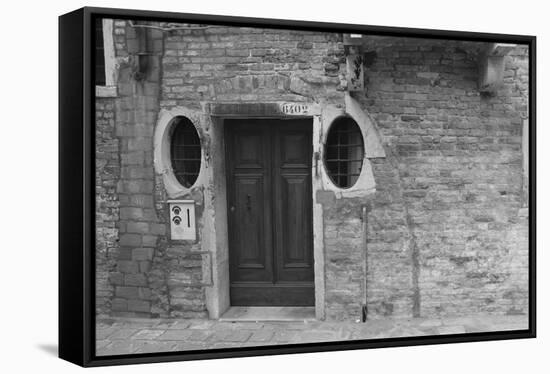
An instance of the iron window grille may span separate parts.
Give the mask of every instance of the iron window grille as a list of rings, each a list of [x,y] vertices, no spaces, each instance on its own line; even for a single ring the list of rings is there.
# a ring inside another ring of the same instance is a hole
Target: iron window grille
[[[190,188],[196,181],[200,172],[201,162],[201,146],[199,137],[194,125],[190,120],[184,117],[177,117],[173,126],[173,132],[171,138],[171,156],[172,168],[175,176],[179,183],[186,188]]]
[[[324,160],[327,171],[330,178],[335,185],[341,188],[349,188],[353,186],[358,179],[362,169],[364,153],[364,146],[362,134],[358,125],[351,117],[340,117],[335,120],[331,126],[328,133],[325,145]]]

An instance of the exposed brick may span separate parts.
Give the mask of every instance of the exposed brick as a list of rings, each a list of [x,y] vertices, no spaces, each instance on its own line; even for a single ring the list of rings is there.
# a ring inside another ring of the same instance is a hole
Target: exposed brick
[[[151,261],[153,257],[154,249],[152,248],[147,248],[141,247],[143,248],[137,248],[133,249],[132,254],[132,259],[135,261]]]
[[[143,239],[143,245],[146,246],[151,247],[155,247],[157,243],[157,236],[153,235],[144,235],[142,239]]]
[[[142,208],[128,207],[122,207],[120,210],[120,218],[123,220],[138,220],[143,219],[144,215],[144,211]]]
[[[117,286],[115,292],[117,297],[127,299],[137,299],[139,294],[138,293],[138,287],[130,286]]]
[[[148,223],[144,222],[128,222],[126,225],[126,231],[129,233],[134,233],[145,234],[150,232],[150,228]]]
[[[113,312],[115,312],[119,311],[124,312],[128,310],[128,303],[126,299],[118,298],[114,298],[112,301],[111,307]]]
[[[139,300],[128,300],[128,311],[141,312],[150,312],[150,303],[149,301]]]
[[[124,285],[129,286],[147,286],[147,280],[146,276],[142,273],[138,273],[140,274],[126,274],[124,277]]]
[[[150,233],[156,235],[165,235],[166,231],[166,225],[164,224],[151,224],[150,229]]]
[[[139,261],[139,272],[145,273],[149,271],[151,267],[151,261]]]
[[[117,269],[119,272],[126,273],[138,273],[139,271],[139,266],[138,262],[134,261],[123,260],[119,260],[117,263]]]
[[[124,274],[122,273],[115,272],[109,274],[109,280],[111,284],[116,285],[123,285],[124,283]]]
[[[124,234],[120,235],[120,245],[123,246],[127,246],[131,247],[140,246],[142,245],[142,236],[138,234]]]
[[[120,274],[108,274],[114,266],[115,259],[112,254],[118,252],[118,230],[116,225],[119,215],[119,203],[116,191],[113,187],[120,177],[119,156],[119,141],[116,137],[115,122],[115,106],[113,98],[96,98],[96,169],[95,173],[96,187],[96,260],[95,266],[96,276],[96,288],[98,292],[96,296],[96,314],[106,314],[110,313],[108,300],[114,295],[113,285],[121,284]]]

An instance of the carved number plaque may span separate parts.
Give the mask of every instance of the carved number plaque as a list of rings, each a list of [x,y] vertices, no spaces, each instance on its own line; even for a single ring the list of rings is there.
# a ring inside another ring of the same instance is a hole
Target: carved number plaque
[[[310,110],[309,105],[305,104],[287,103],[283,103],[285,104],[281,104],[281,112],[286,115],[305,115],[309,114]]]

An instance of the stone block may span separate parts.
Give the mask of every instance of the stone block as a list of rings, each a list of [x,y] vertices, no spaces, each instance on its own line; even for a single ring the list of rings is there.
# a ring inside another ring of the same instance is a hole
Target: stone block
[[[140,207],[149,208],[153,206],[153,199],[151,195],[132,195],[130,198],[129,204],[133,206]]]
[[[146,287],[140,287],[138,291],[139,298],[143,300],[150,300],[152,295],[150,288]]]
[[[402,115],[401,118],[402,121],[407,122],[417,122],[422,120],[422,117],[417,115]]]
[[[128,300],[127,304],[128,310],[128,311],[137,312],[141,312],[146,313],[150,312],[150,303],[149,301],[139,300]]]
[[[150,227],[150,233],[156,235],[165,235],[166,231],[166,224],[160,224],[152,223]]]
[[[120,249],[119,247],[118,260],[131,260],[132,258],[132,249],[134,248],[128,247],[121,247]]]
[[[132,254],[132,259],[135,261],[151,261],[153,257],[154,249],[155,248],[141,247],[133,249]]]
[[[144,235],[142,239],[143,243],[144,246],[151,247],[155,247],[157,243],[157,236],[155,235]]]
[[[117,188],[120,193],[133,194],[143,194],[147,193],[148,194],[152,193],[154,186],[153,182],[148,180],[138,179],[134,180],[130,179],[128,180],[123,180],[119,181]],[[144,155],[144,163],[147,164],[148,155]],[[132,208],[135,209],[140,209],[138,208]]]
[[[147,284],[147,279],[144,273],[138,273],[136,274],[126,274],[124,277],[124,285],[129,286],[146,286]]]
[[[139,297],[138,291],[138,287],[132,286],[117,286],[115,292],[116,297],[120,298],[129,299],[138,299]]]
[[[123,220],[139,220],[143,219],[144,215],[144,211],[142,208],[130,207],[121,207],[120,210],[120,218]]]
[[[150,270],[151,266],[151,261],[139,261],[139,272],[146,273]]]
[[[120,155],[121,159],[121,164],[122,166],[131,165],[144,165],[145,159],[145,153],[142,151],[136,151],[134,152],[123,153]],[[131,130],[127,130],[125,131],[129,131]]]
[[[128,306],[127,301],[126,299],[119,298],[115,298],[112,300],[111,307],[113,312],[124,312],[128,310]]]
[[[126,227],[126,232],[131,233],[146,234],[150,232],[150,228],[148,223],[144,222],[127,222]]]
[[[139,265],[137,261],[121,260],[120,259],[117,263],[117,268],[119,272],[126,273],[138,273],[139,271]]]
[[[139,137],[140,138],[129,138],[127,144],[129,152],[130,151],[146,151],[151,150],[153,146],[152,141],[151,139]]]
[[[247,49],[239,49],[231,48],[226,51],[226,55],[232,57],[247,57],[250,55],[250,51]]]
[[[120,236],[119,242],[121,246],[134,247],[138,247],[142,245],[142,236],[139,234],[133,234],[125,233]]]
[[[143,219],[147,221],[157,221],[157,217],[156,214],[155,209],[144,209],[143,214]]]
[[[128,179],[149,179],[153,178],[154,174],[154,172],[153,168],[137,166],[129,166],[127,167],[122,169],[121,176],[121,178]]]
[[[114,285],[123,285],[124,283],[124,274],[119,272],[114,272],[110,274],[109,275],[109,282]]]

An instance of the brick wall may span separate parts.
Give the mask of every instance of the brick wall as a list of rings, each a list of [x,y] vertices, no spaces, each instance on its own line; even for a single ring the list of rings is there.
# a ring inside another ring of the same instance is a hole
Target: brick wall
[[[118,255],[118,233],[119,203],[116,188],[120,176],[119,155],[119,143],[115,135],[114,98],[98,98],[96,102],[96,154],[96,238],[96,312],[101,315],[110,313],[111,300],[115,291],[109,280],[110,273],[114,270],[116,259]]]
[[[366,247],[362,217],[362,208],[368,202],[364,198],[345,198],[337,199],[331,192],[332,198],[323,200],[324,243],[325,249],[325,305],[326,319],[355,320],[361,317],[361,307],[365,300],[366,285],[365,274],[366,259],[365,255]]]
[[[115,293],[112,303],[112,312],[117,315],[136,316],[150,316],[152,294],[149,284],[148,276],[158,242],[159,234],[164,233],[164,225],[159,224],[154,205],[154,179],[152,148],[152,139],[158,106],[158,88],[159,70],[152,55],[150,74],[136,81],[136,66],[132,57],[121,60],[118,81],[118,96],[116,100],[116,135],[119,140],[120,168],[120,177],[117,186],[120,208],[119,231],[119,250],[116,269],[111,276],[111,282],[115,289]],[[115,21],[115,44],[118,56],[126,57],[133,52],[130,47],[136,36],[132,28],[125,28],[125,21]]]
[[[527,301],[527,220],[522,193],[521,122],[527,115],[527,57],[525,49],[517,48],[506,59],[505,86],[494,95],[481,95],[477,88],[478,71],[475,53],[479,46],[467,43],[389,38],[369,38],[368,50],[377,53],[366,69],[367,94],[353,95],[374,118],[381,133],[387,157],[371,160],[378,192],[366,198],[328,198],[323,205],[325,256],[325,306],[328,319],[357,319],[366,292],[369,318],[453,315],[484,313],[526,313]],[[161,176],[153,170],[153,135],[160,111],[179,107],[202,109],[201,102],[236,102],[302,101],[344,105],[345,57],[341,34],[243,28],[210,28],[202,30],[147,31],[150,52],[148,76],[136,81],[134,57],[139,48],[139,32],[123,21],[115,21],[115,42],[120,62],[118,95],[114,105],[120,167],[116,193],[121,219],[112,212],[104,221],[119,222],[120,246],[110,284],[102,282],[105,301],[113,293],[112,310],[114,314],[138,316],[206,317],[201,237],[196,243],[178,244],[168,241],[167,197]],[[197,205],[197,224],[202,227],[205,206],[215,206],[205,200],[205,189],[214,190],[211,181],[177,197],[194,199]],[[209,133],[207,122],[198,124],[207,152]],[[363,205],[369,208],[366,231],[360,218]],[[98,248],[109,247],[109,236],[102,234]],[[98,181],[109,177],[99,173]]]
[[[164,53],[162,60],[162,78],[160,108],[167,110],[182,107],[201,110],[200,102],[236,102],[313,101],[344,103],[343,87],[345,59],[341,36],[336,34],[243,28],[228,28],[220,27],[203,30],[182,30],[165,33]],[[194,272],[181,256],[178,264],[175,260],[163,262],[172,264],[159,273],[168,277],[167,298],[171,315],[189,317],[205,315],[204,284],[198,260]],[[194,199],[198,207],[215,205],[213,200],[207,205],[203,198],[205,187],[213,191],[216,181],[210,180],[207,185],[195,187],[190,195],[180,197]],[[208,147],[210,134],[204,123],[197,123],[204,147]],[[190,254],[200,250],[200,244],[179,246],[180,254]],[[164,189],[159,182],[158,201],[165,200]],[[197,222],[201,223],[201,212],[197,211]]]
[[[477,59],[467,53],[469,46],[459,42],[386,38],[373,38],[371,47],[378,54],[374,64],[367,69],[368,95],[360,98],[364,106],[375,118],[382,134],[388,153],[388,159],[376,161],[374,168],[378,191],[373,201],[374,208],[369,217],[369,306],[374,316],[401,315],[444,316],[482,313],[527,313],[527,223],[526,210],[522,208],[522,167],[521,132],[523,119],[527,117],[528,63],[527,48],[519,47],[506,58],[505,86],[493,95],[480,94],[477,88]]]
[[[344,52],[340,34],[321,33],[245,28],[229,28],[220,27],[203,30],[185,30],[166,34],[164,56],[162,60],[163,71],[161,107],[171,107],[177,105],[197,105],[197,101],[206,100],[233,101],[310,101],[313,97],[326,101],[343,100],[341,81],[344,77],[341,68],[345,61]]]
[[[101,315],[107,315],[111,313],[111,305],[116,290],[112,279],[117,277],[116,271],[119,254],[119,229],[120,207],[117,187],[121,174],[120,166],[119,141],[116,129],[116,97],[96,97],[95,107],[96,167],[95,177],[96,181],[96,265],[95,269],[96,277],[96,314]],[[127,56],[125,40],[125,29],[126,21],[114,21],[114,38],[116,55],[120,57]]]

